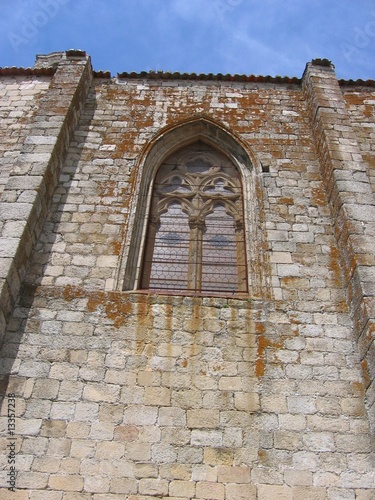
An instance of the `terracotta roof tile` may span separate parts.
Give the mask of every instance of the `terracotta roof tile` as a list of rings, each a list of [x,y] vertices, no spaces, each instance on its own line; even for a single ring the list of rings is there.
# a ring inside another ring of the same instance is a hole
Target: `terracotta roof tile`
[[[164,80],[191,80],[214,81],[235,81],[260,83],[301,84],[302,79],[297,77],[279,76],[274,77],[269,75],[263,76],[259,75],[229,74],[213,74],[211,73],[205,74],[170,72],[156,71],[142,72],[125,72],[117,74],[118,78],[123,79],[146,79],[155,80],[159,79]],[[348,80],[340,79],[339,84],[343,86],[352,86],[375,87],[375,80],[365,80],[360,79],[354,80]]]
[[[96,78],[104,78],[108,79],[111,78],[111,75],[109,71],[106,71],[101,70],[97,71],[93,71],[93,76]]]
[[[299,85],[302,80],[296,77],[278,76],[273,77],[269,75],[263,76],[259,75],[229,74],[215,74],[211,73],[205,74],[153,71],[127,72],[118,73],[117,77],[121,79],[180,80],[220,81],[252,82],[257,83],[295,84]],[[41,68],[5,67],[0,69],[0,76],[53,76],[57,68]],[[338,83],[342,86],[375,87],[375,80],[364,80],[360,79],[354,80],[350,79],[348,80],[340,79]],[[107,79],[111,78],[111,72],[100,70],[92,72],[94,77]]]
[[[283,77],[279,76],[273,77],[268,75],[266,76],[244,75],[236,74],[233,75],[229,74],[220,74],[222,73],[214,74],[210,73],[206,74],[187,73],[155,71],[145,72],[136,73],[138,72],[128,72],[118,73],[118,78],[123,79],[149,79],[154,80],[158,79],[165,80],[190,80],[213,81],[237,81],[263,83],[276,83],[299,84],[301,83],[301,79],[294,77]]]
[[[361,79],[355,80],[351,80],[353,79],[348,80],[341,79],[340,78],[339,83],[341,86],[351,86],[370,87],[375,87],[375,81],[373,80],[367,80],[365,81]]]
[[[53,76],[56,70],[55,68],[31,68],[5,67],[0,69],[0,76]]]

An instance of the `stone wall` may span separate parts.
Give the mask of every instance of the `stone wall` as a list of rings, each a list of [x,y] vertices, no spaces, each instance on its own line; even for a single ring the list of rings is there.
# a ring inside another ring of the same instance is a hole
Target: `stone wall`
[[[38,107],[41,96],[47,91],[50,83],[50,78],[46,77],[28,76],[10,76],[7,78],[3,78],[0,85],[1,107],[1,114],[0,131],[2,139],[0,149],[1,166],[0,179],[0,193],[2,192],[7,181],[15,158],[18,156],[21,149],[34,114]]]
[[[308,500],[371,500],[375,490],[371,432],[372,392],[371,285],[365,276],[372,276],[371,166],[362,159],[358,129],[350,121],[359,122],[360,111],[346,106],[331,66],[308,65],[302,82],[202,80],[127,76],[117,79],[92,78],[89,60],[82,52],[62,55],[50,88],[60,91],[52,95],[65,134],[54,172],[57,181],[46,210],[37,215],[34,225],[40,228],[21,277],[17,302],[9,318],[2,350],[4,403],[2,409],[3,449],[7,448],[7,394],[16,394],[16,492],[7,491],[9,464],[4,453],[0,478],[4,498],[62,500],[146,499],[153,498],[223,500]],[[252,238],[249,267],[257,280],[247,297],[163,295],[123,289],[132,236],[147,208],[147,168],[171,148],[195,137],[212,145],[223,143],[231,155],[245,156],[249,175],[243,177],[244,190],[253,195],[246,213]],[[350,211],[354,202],[365,206],[369,217]],[[69,95],[64,89],[67,71],[72,79]],[[38,110],[40,121],[47,110],[41,106]]]
[[[371,179],[367,173],[372,169],[366,163],[361,153],[360,146],[350,119],[350,115],[332,67],[309,64],[306,69],[303,86],[310,110],[311,121],[320,160],[321,172],[327,196],[344,276],[344,285],[347,292],[347,300],[353,320],[353,331],[357,338],[366,387],[370,419],[375,426],[375,346],[374,341],[375,299],[373,281],[375,275],[374,242],[375,216],[374,195],[372,191]]]
[[[91,81],[91,65],[85,53],[70,51],[60,55],[61,61],[46,93],[34,113],[33,118],[27,128],[27,134],[18,155],[14,160],[0,200],[0,326],[0,341],[2,341],[4,329],[16,301],[17,295],[28,266],[28,261],[48,214],[52,198],[72,134],[76,126],[86,97],[86,93]],[[48,70],[35,68],[36,74],[48,72]],[[55,73],[52,67],[50,72]]]
[[[371,182],[373,192],[375,192],[375,163],[374,133],[374,114],[375,92],[368,89],[365,91],[357,87],[343,87],[345,101],[346,101],[353,129],[359,143],[362,155],[365,160],[368,167],[367,172]]]

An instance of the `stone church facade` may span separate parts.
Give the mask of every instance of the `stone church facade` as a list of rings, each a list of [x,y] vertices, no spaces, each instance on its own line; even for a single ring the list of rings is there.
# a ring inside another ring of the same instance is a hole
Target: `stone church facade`
[[[375,425],[374,352],[375,310],[375,82],[338,81],[329,60],[308,62],[302,78],[154,73],[124,73],[115,78],[93,70],[87,53],[73,50],[39,57],[33,69],[0,68],[1,138],[0,162],[1,380],[1,498],[40,500],[198,499],[211,500],[372,500],[375,496],[375,482],[372,438]]]

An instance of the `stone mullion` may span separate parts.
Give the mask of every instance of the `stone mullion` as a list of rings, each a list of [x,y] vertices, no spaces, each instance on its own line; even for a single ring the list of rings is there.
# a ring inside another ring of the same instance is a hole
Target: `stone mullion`
[[[188,290],[200,291],[202,286],[202,256],[203,233],[205,225],[204,221],[201,216],[201,212],[203,201],[198,188],[192,202],[194,212],[189,215],[190,237],[189,249],[188,280]],[[202,184],[202,178],[200,181],[200,187]]]
[[[200,291],[202,284],[202,248],[203,238],[204,222],[198,222],[194,220],[189,220],[190,230],[189,258],[188,271],[188,289],[196,291],[196,290]]]

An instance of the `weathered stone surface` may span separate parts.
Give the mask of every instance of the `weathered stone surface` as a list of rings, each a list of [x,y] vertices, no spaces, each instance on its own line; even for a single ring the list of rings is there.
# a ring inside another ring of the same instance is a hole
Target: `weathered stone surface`
[[[370,500],[375,492],[370,424],[375,405],[374,304],[374,142],[373,88],[340,87],[331,67],[308,65],[301,83],[137,78],[93,80],[88,57],[80,52],[55,55],[58,68],[53,77],[1,77],[5,121],[0,123],[6,146],[0,151],[1,325],[7,328],[1,354],[4,394],[15,394],[18,489],[11,498],[57,500],[142,499],[151,498],[222,500],[309,500]],[[238,165],[247,157],[242,181],[247,203],[245,216],[251,249],[249,262],[250,292],[245,296],[199,296],[123,291],[127,258],[139,266],[139,253],[131,254],[132,235],[143,234],[151,174],[142,189],[143,168],[151,170],[181,144],[198,138],[230,155],[236,153]],[[13,94],[21,100],[25,84],[33,96],[14,113]],[[0,486],[6,496],[7,462],[3,459]],[[6,397],[0,426],[6,436]]]

